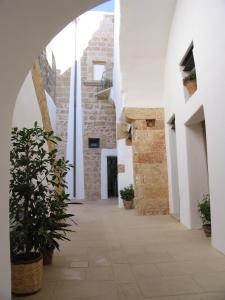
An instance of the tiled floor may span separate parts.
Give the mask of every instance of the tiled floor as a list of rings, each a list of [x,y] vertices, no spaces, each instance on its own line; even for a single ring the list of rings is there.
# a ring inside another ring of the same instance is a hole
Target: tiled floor
[[[63,243],[60,253],[55,253],[53,266],[44,267],[44,286],[41,292],[35,295],[19,299],[48,300],[154,300],[225,300],[225,257],[210,246],[210,239],[206,238],[201,230],[188,230],[170,216],[159,216],[145,217],[135,216],[135,211],[116,208],[116,202],[110,202],[106,204],[100,202],[90,204],[80,205],[71,205],[71,209],[76,215],[76,220],[79,224],[76,228],[76,232],[71,235],[71,242]]]

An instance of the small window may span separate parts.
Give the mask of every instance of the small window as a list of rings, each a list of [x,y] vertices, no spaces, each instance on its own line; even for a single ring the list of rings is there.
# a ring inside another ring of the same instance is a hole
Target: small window
[[[100,146],[100,139],[98,138],[89,138],[88,140],[88,144],[89,148],[99,148]]]
[[[194,47],[193,43],[191,43],[191,44],[183,58],[180,64],[182,73],[183,82],[185,95],[185,99],[187,100],[196,92],[197,88],[197,84],[196,71],[194,57],[193,51]]]
[[[93,62],[93,80],[97,80],[98,81],[102,80],[103,73],[105,72],[105,62]]]
[[[183,67],[183,72],[191,72],[194,68],[195,70],[195,63],[193,54],[193,50],[194,46],[193,43],[192,43],[186,53],[184,57],[181,62],[181,66]]]
[[[155,127],[155,121],[157,120],[153,119],[146,119],[146,123],[147,127]]]

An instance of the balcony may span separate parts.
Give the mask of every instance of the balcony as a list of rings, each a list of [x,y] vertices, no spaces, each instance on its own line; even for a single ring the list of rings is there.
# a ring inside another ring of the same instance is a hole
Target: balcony
[[[113,79],[112,81],[113,75],[113,68],[111,68],[103,72],[102,78],[98,85],[97,90],[97,91],[96,95],[98,99],[109,99],[110,95],[110,92],[113,85]]]

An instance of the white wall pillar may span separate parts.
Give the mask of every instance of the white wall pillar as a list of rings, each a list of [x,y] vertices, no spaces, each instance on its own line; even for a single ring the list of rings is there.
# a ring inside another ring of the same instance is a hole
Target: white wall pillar
[[[123,164],[125,168],[125,172],[123,173],[118,173],[118,191],[129,185],[134,183],[133,172],[133,157],[132,146],[127,146],[126,143],[125,139],[119,139],[121,140],[117,140],[117,148],[118,160],[118,164]],[[120,192],[118,195],[119,201],[119,207],[123,207],[123,201],[120,196]]]

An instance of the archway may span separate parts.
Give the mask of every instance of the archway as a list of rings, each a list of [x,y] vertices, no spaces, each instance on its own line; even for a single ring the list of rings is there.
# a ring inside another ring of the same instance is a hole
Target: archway
[[[1,99],[0,122],[0,136],[1,142],[0,153],[1,157],[0,164],[0,184],[1,192],[0,227],[1,244],[0,251],[0,293],[2,298],[6,300],[11,299],[10,276],[9,240],[8,227],[9,223],[8,218],[8,197],[9,175],[9,146],[10,134],[13,110],[17,94],[22,83],[31,65],[35,58],[57,32],[73,19],[88,9],[105,1],[99,0],[83,0],[82,2],[77,0],[54,1],[54,7],[52,7],[52,1],[48,0],[40,0],[36,2],[32,2],[25,0],[19,2],[11,1],[0,1],[0,39],[1,47],[0,51],[1,59],[1,72],[0,81]]]

